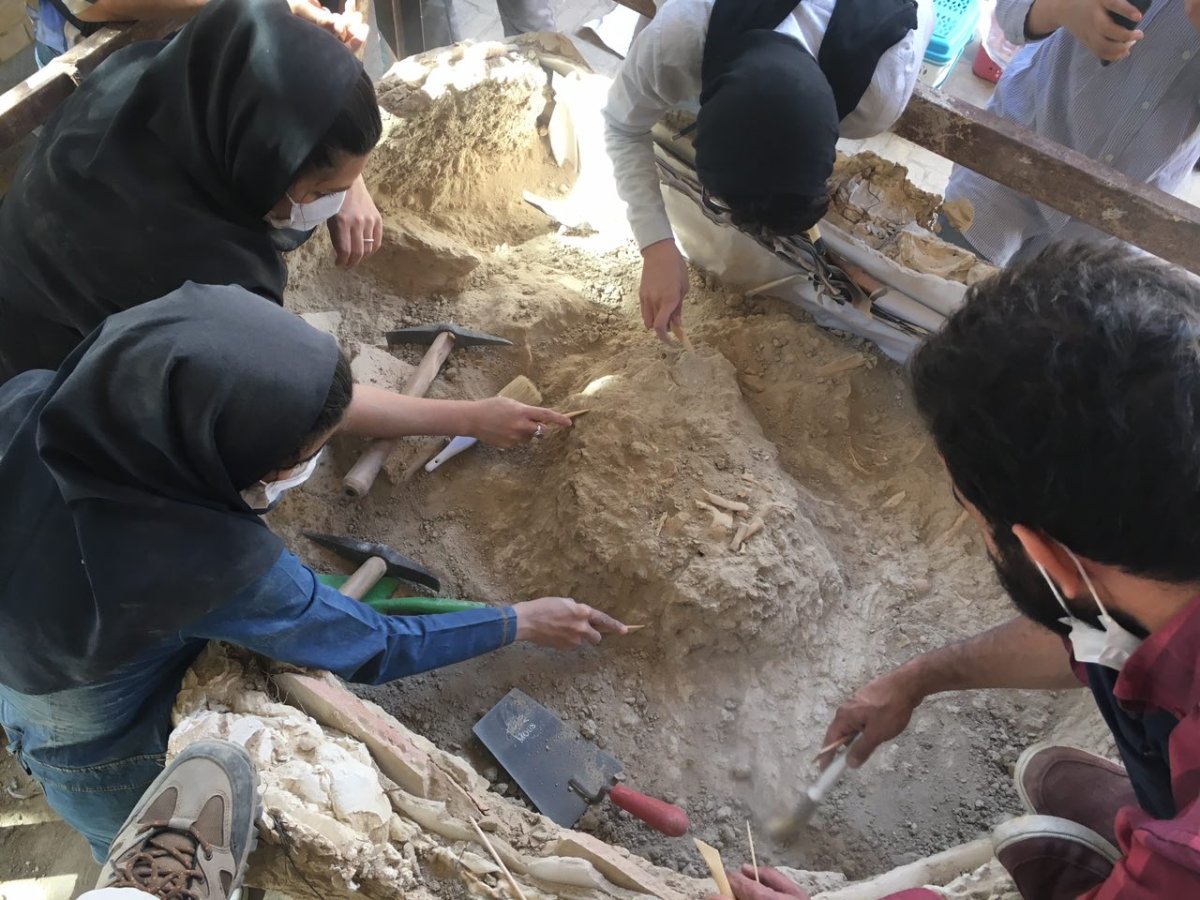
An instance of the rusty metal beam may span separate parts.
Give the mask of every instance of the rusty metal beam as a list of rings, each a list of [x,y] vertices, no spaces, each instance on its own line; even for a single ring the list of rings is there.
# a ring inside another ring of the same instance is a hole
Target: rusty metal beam
[[[1128,177],[1095,160],[965,102],[920,85],[894,130],[897,134],[933,152],[1097,228],[1200,275],[1200,209],[1180,199]],[[651,18],[656,13],[652,0],[616,0],[621,4]]]
[[[111,54],[134,41],[161,38],[183,25],[179,20],[154,20],[107,27],[86,39],[19,84],[0,95],[0,151],[9,148],[47,120],[58,107],[77,87],[81,79],[92,71]]]
[[[619,5],[623,5],[640,13],[648,18],[653,18],[656,13],[656,7],[653,0],[615,0]]]
[[[1124,175],[1103,164],[965,102],[922,86],[918,89],[894,130],[897,134],[925,148],[1160,257],[1200,274],[1200,208]]]

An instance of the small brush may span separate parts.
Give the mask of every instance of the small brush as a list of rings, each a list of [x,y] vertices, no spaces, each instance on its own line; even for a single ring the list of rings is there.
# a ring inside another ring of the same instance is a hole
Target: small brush
[[[776,841],[786,845],[793,844],[827,795],[842,777],[847,767],[849,751],[859,736],[855,735],[854,739],[841,748],[833,759],[801,798],[790,816],[782,817],[771,823],[768,830]]]

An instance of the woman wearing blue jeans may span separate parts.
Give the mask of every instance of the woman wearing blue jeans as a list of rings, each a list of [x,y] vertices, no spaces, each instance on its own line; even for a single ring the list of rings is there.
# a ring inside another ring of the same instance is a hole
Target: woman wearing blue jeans
[[[325,669],[353,682],[379,683],[476,657],[522,639],[564,649],[600,641],[602,633],[625,633],[626,626],[585,605],[557,597],[441,615],[388,618],[321,584],[260,518],[288,490],[312,475],[326,442],[338,431],[370,435],[379,399],[352,384],[348,362],[333,339],[271,302],[239,288],[188,284],[165,297],[108,318],[56,371],[30,370],[0,386],[0,666],[0,720],[16,758],[43,787],[49,804],[87,839],[101,860],[123,821],[162,768],[173,700],[186,670],[209,640],[225,641],[290,664]]]

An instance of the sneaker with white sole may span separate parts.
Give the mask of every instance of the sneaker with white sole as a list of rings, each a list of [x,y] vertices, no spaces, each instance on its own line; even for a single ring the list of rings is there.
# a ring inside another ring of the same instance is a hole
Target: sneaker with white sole
[[[995,855],[1013,879],[1024,900],[1075,900],[1107,879],[1122,856],[1117,848],[1097,833],[1075,822],[1051,816],[1033,815],[1016,818],[1003,823],[993,831],[992,840]]]
[[[1121,807],[1139,805],[1131,781],[1122,765],[1086,751],[1068,746],[1040,743],[1029,747],[1017,761],[1014,776],[1017,790],[1027,811],[1032,814],[1053,816],[1070,820],[1091,829],[1112,844],[1116,844],[1115,817]]]
[[[256,824],[261,812],[257,775],[247,754],[238,744],[214,741],[193,744],[178,755],[145,793],[114,840],[96,886],[101,888],[136,888],[164,900],[228,900],[241,883],[250,854],[257,842]]]

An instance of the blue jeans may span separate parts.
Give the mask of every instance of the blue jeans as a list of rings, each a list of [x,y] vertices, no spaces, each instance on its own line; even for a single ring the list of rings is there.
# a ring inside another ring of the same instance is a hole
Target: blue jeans
[[[41,695],[23,695],[0,684],[0,723],[9,737],[9,749],[27,772],[39,782],[52,809],[87,839],[97,860],[102,861],[125,819],[163,767],[167,741],[171,730],[170,711],[189,660],[182,666],[178,658],[168,656],[127,665],[103,682]]]
[[[39,41],[35,43],[34,57],[37,67],[40,69],[47,65],[50,61],[62,53],[49,45]]]

